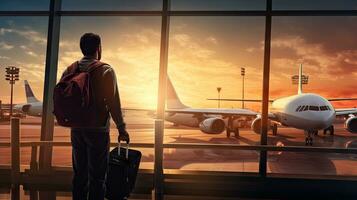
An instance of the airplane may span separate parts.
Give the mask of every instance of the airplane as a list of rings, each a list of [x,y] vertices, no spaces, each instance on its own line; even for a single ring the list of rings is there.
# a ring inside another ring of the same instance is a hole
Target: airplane
[[[341,98],[327,99],[317,94],[311,93],[303,93],[302,86],[302,72],[303,68],[301,64],[299,70],[298,94],[296,95],[280,98],[269,101],[272,103],[270,112],[268,116],[270,124],[269,128],[273,131],[273,135],[277,135],[277,125],[281,125],[298,129],[304,130],[306,145],[313,145],[313,136],[318,134],[318,130],[323,130],[325,135],[328,131],[332,136],[334,133],[334,129],[333,122],[337,116],[346,116],[345,127],[350,133],[357,133],[357,108],[335,109],[330,102],[335,101],[357,100],[357,98]],[[261,116],[259,113],[251,124],[251,128],[255,133],[260,134],[261,130]],[[243,101],[242,99],[219,99],[222,101]],[[255,102],[261,102],[261,100],[244,100],[244,101]],[[217,99],[207,99],[210,100],[219,100]]]
[[[258,113],[245,109],[219,109],[209,108],[201,109],[191,108],[183,104],[179,98],[169,78],[168,77],[167,86],[167,108],[165,111],[165,120],[174,123],[174,125],[180,125],[192,127],[198,127],[203,133],[210,134],[219,134],[226,130],[227,137],[230,137],[231,133],[234,133],[235,137],[239,138],[239,126],[238,121],[242,118],[255,118]],[[35,96],[27,80],[24,80],[27,103],[23,104],[17,104],[15,108],[31,116],[35,116],[40,117],[42,114],[42,103]],[[122,108],[123,111],[131,110],[142,111],[148,111],[153,112],[153,110],[143,109]]]
[[[245,109],[236,109],[206,108],[193,108],[189,107],[182,103],[176,92],[176,91],[169,77],[167,79],[167,92],[165,116],[165,120],[171,122],[175,125],[181,125],[191,127],[198,127],[203,133],[210,134],[220,134],[225,131],[228,138],[229,138],[232,132],[237,139],[239,136],[239,122],[243,117],[246,120],[250,118],[254,119],[258,113],[251,110]]]
[[[32,116],[41,117],[42,113],[42,102],[37,99],[34,94],[27,80],[24,80],[26,97],[27,103],[18,104],[14,106],[14,109],[19,110],[28,115]]]

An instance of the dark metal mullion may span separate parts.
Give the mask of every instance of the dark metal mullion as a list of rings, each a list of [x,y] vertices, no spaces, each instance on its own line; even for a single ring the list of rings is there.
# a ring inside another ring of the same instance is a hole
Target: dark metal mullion
[[[56,11],[56,14],[62,16],[161,16],[163,11],[93,11],[78,11],[74,10],[72,11]],[[173,16],[265,16],[269,14],[265,11],[258,10],[240,11],[211,11],[189,10],[184,11],[168,11],[168,15]],[[270,16],[357,16],[357,10],[275,10],[270,12]],[[0,16],[50,16],[50,11],[0,11]]]
[[[53,102],[52,98],[53,94],[53,89],[56,83],[57,72],[58,58],[59,41],[60,27],[60,16],[56,16],[56,11],[60,9],[61,4],[61,0],[51,0],[50,5],[50,12],[48,25],[47,46],[46,54],[45,75],[44,86],[43,103],[43,107],[41,129],[41,141],[53,141],[54,122],[54,118],[52,113],[53,107]],[[40,147],[40,158],[39,163],[42,170],[46,171],[50,170],[52,162],[52,147]]]
[[[274,10],[276,11],[272,11],[271,14],[273,16],[357,16],[357,10]]]
[[[160,16],[162,15],[162,11],[59,11],[58,10],[57,15],[64,16]]]
[[[271,14],[272,8],[272,0],[267,0],[267,11],[268,15],[266,16],[265,31],[265,39],[264,58],[263,81],[263,94],[262,109],[261,132],[261,145],[267,145],[268,120],[269,97],[269,89],[270,67],[270,61],[271,39],[271,23],[272,18]],[[260,176],[265,177],[266,177],[267,165],[267,151],[263,149],[260,153],[259,168],[259,172]]]
[[[170,10],[169,15],[174,16],[264,16],[267,14],[266,11],[171,11]]]
[[[50,12],[48,11],[0,11],[0,16],[49,16],[50,14]]]
[[[161,32],[160,57],[159,79],[158,90],[157,113],[157,118],[155,121],[155,152],[154,156],[155,160],[154,167],[154,185],[153,196],[155,200],[160,200],[164,199],[164,185],[163,162],[163,148],[164,126],[165,110],[166,98],[167,76],[168,55],[169,37],[169,29],[170,19],[168,13],[170,6],[170,0],[163,0]]]

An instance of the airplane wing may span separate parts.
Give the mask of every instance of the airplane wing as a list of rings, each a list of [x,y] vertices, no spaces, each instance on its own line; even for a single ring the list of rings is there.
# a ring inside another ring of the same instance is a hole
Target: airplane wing
[[[239,101],[250,102],[254,102],[258,103],[262,102],[262,100],[256,99],[226,99],[228,98],[222,99],[210,98],[206,100],[222,101]],[[269,100],[270,104],[271,103],[275,100]]]
[[[335,109],[336,115],[336,116],[340,116],[347,115],[345,116],[352,114],[357,114],[357,108],[346,108],[342,109]]]
[[[258,114],[259,113],[250,110],[244,109],[196,109],[191,108],[187,109],[166,109],[165,112],[174,114],[176,113],[195,114],[200,114],[205,115],[203,114],[209,115],[213,115],[232,116],[257,116]]]
[[[225,116],[249,116],[256,117],[259,113],[250,110],[244,109],[199,109],[190,108],[186,109],[166,109],[165,112],[167,113],[174,114],[181,113],[197,115],[220,115],[224,117]],[[130,108],[122,108],[123,111],[142,111],[150,113],[153,113],[157,111],[153,109],[152,109]]]
[[[328,99],[328,101],[352,101],[357,100],[357,98],[330,98],[332,99]]]
[[[142,111],[151,112],[155,112],[156,110],[157,109],[152,109],[138,108],[122,108],[123,111]]]

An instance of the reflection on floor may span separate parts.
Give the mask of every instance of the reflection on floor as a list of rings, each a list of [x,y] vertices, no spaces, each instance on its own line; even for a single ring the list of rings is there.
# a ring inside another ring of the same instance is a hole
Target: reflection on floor
[[[164,168],[171,169],[213,171],[254,172],[258,172],[259,158],[259,153],[255,151],[200,149],[165,149],[164,154]],[[339,175],[357,175],[357,161],[356,156],[351,155],[312,153],[306,152],[302,153],[288,152],[269,152],[268,161],[268,173],[300,174]],[[164,143],[204,143],[227,144],[254,145],[260,143],[260,135],[255,134],[249,129],[241,129],[240,138],[226,138],[225,134],[213,135],[204,134],[200,130],[184,127],[177,127],[167,123],[165,127],[165,132]],[[315,137],[315,142],[314,146],[329,147],[339,147],[344,148],[357,147],[357,135],[350,134],[344,129],[342,124],[335,124],[336,131],[334,136],[320,134]],[[139,121],[136,116],[133,117],[127,116],[128,129],[131,135],[131,141],[137,143],[152,143],[154,139],[153,120],[149,118]],[[304,134],[298,129],[279,127],[278,136],[269,135],[268,139],[268,143],[273,145],[296,146],[305,146]],[[34,141],[39,140],[40,134],[40,118],[34,118],[28,117],[22,120],[21,133],[21,141]],[[71,166],[71,151],[66,147],[54,147],[53,165],[67,166]],[[153,169],[153,149],[139,149],[143,154],[141,169]],[[61,141],[69,141],[69,129],[56,126],[55,129],[54,140]],[[0,141],[10,141],[9,124],[3,123],[0,126]],[[0,165],[10,164],[10,149],[0,148],[0,155],[3,155],[0,161]],[[21,163],[25,165],[29,165],[31,148],[21,148]],[[117,130],[111,129],[111,140],[116,142],[117,134]]]

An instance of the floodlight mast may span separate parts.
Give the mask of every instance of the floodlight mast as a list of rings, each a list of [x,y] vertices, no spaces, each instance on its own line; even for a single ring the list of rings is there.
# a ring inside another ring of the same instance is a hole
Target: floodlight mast
[[[218,97],[218,108],[220,108],[220,101],[221,97],[220,93],[222,89],[221,87],[217,87]]]
[[[242,83],[242,109],[244,109],[244,81],[245,73],[245,69],[243,66],[241,69]]]
[[[11,86],[10,103],[10,118],[12,117],[13,113],[13,86],[15,83],[15,82],[19,80],[19,75],[20,69],[18,67],[12,66],[7,66],[6,69],[5,80],[9,82]]]

